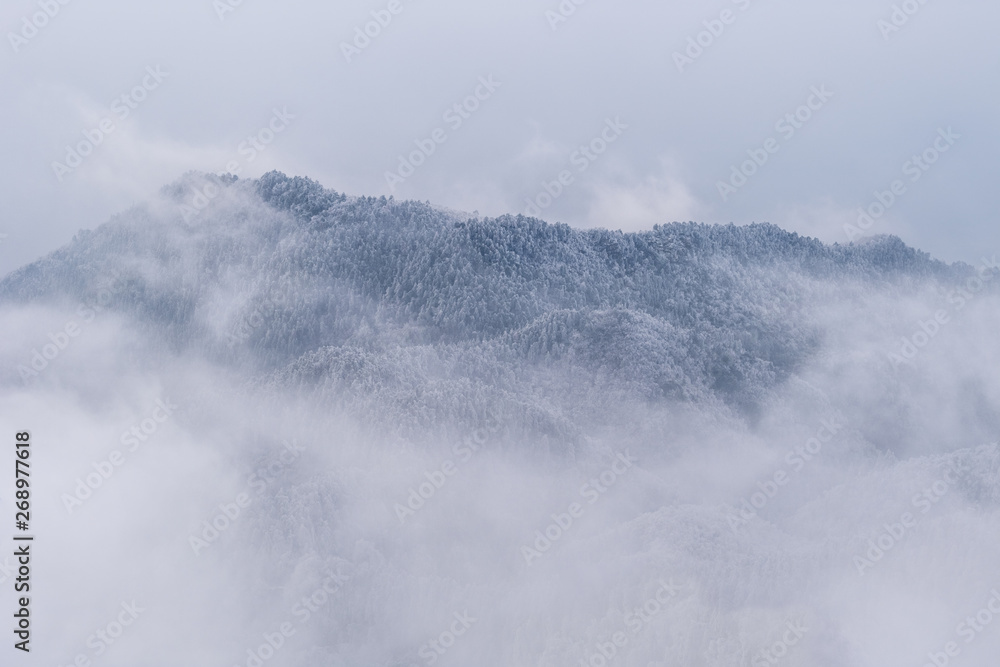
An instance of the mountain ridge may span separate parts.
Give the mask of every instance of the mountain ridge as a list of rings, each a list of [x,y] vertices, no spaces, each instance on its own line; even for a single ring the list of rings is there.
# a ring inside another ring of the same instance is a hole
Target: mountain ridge
[[[337,375],[335,387],[351,386],[345,359],[372,356],[415,366],[400,377],[426,376],[424,348],[434,349],[442,369],[456,349],[488,359],[451,367],[450,382],[479,380],[496,391],[537,392],[539,365],[559,377],[586,367],[585,377],[610,391],[623,391],[641,401],[718,400],[750,415],[769,390],[788,377],[822,346],[823,333],[813,321],[814,303],[834,297],[861,299],[878,290],[903,295],[949,285],[968,273],[970,266],[944,264],[890,236],[832,247],[766,223],[745,226],[675,223],[632,234],[602,229],[580,230],[527,217],[465,218],[424,203],[381,197],[347,197],[310,179],[271,172],[256,181],[191,174],[161,190],[161,199],[129,209],[95,230],[78,234],[71,244],[0,279],[0,305],[63,299],[88,302],[104,294],[110,309],[127,316],[170,351],[194,350],[222,363],[248,369],[263,382],[291,382],[323,372]],[[191,223],[183,213],[191,192],[205,191],[210,184],[218,190]],[[413,354],[403,363],[393,350],[403,347]],[[365,391],[388,392],[366,380]],[[406,381],[410,394],[421,381]],[[515,379],[504,367],[520,368]]]

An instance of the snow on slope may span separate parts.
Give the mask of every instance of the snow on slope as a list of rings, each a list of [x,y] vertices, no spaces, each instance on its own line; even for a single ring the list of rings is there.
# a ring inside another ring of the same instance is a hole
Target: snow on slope
[[[39,446],[38,532],[47,538],[40,559],[48,578],[37,603],[51,638],[41,650],[49,664],[69,664],[80,653],[107,665],[526,665],[918,665],[956,641],[964,665],[987,665],[1000,644],[995,628],[958,625],[986,605],[998,580],[998,407],[996,266],[944,265],[888,236],[851,246],[827,246],[768,225],[722,226],[675,223],[637,234],[571,228],[522,217],[468,218],[421,203],[345,196],[305,179],[272,173],[255,182],[191,174],[145,203],[0,281],[0,312],[5,332],[0,412],[8,432],[30,428]],[[104,647],[94,634],[133,598],[145,610],[120,640]],[[218,192],[199,212],[182,209],[190,191]]]

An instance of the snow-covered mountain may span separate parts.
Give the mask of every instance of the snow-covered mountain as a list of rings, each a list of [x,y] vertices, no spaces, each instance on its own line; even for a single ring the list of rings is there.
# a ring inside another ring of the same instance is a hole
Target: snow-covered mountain
[[[953,628],[990,598],[998,552],[1000,383],[997,379],[997,266],[992,254],[979,266],[941,263],[889,236],[833,247],[768,225],[665,224],[643,233],[577,229],[520,216],[478,218],[394,198],[347,197],[306,179],[271,173],[256,181],[190,174],[145,203],[0,280],[0,313],[5,329],[1,402],[9,428],[31,428],[49,471],[39,502],[53,578],[88,580],[64,606],[40,593],[52,628],[64,628],[47,649],[58,665],[99,652],[87,639],[123,598],[150,609],[120,646],[107,645],[103,664],[376,665],[918,665],[955,638]],[[968,665],[983,664],[999,641],[984,631],[963,647]],[[892,623],[901,608],[920,631]]]

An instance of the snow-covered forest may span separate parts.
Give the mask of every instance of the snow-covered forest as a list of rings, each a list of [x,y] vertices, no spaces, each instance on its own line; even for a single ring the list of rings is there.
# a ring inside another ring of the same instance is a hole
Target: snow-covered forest
[[[36,499],[50,589],[41,591],[50,664],[68,665],[81,653],[103,665],[537,665],[541,666],[920,665],[956,641],[965,666],[992,664],[1000,639],[994,627],[959,626],[994,596],[1000,518],[997,264],[992,253],[979,266],[945,264],[888,236],[831,246],[766,224],[715,226],[682,221],[635,233],[580,228],[519,216],[484,218],[413,201],[343,195],[308,179],[272,172],[255,181],[193,173],[50,255],[0,280],[2,410],[8,420],[30,423],[46,476]],[[102,658],[87,639],[126,600],[146,609],[117,648]],[[177,407],[150,419],[158,401]]]

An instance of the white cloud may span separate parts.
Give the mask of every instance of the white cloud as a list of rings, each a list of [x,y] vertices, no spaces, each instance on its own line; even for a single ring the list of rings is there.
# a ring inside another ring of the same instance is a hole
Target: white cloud
[[[671,161],[663,160],[660,173],[648,175],[640,180],[623,184],[604,180],[592,188],[593,198],[584,221],[584,227],[604,227],[629,231],[648,229],[655,224],[693,220],[701,215],[703,207],[687,186],[677,175]]]

